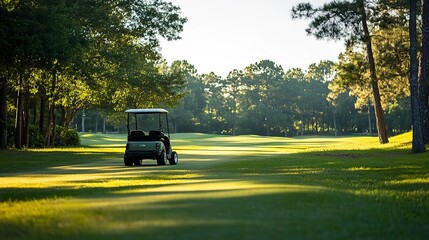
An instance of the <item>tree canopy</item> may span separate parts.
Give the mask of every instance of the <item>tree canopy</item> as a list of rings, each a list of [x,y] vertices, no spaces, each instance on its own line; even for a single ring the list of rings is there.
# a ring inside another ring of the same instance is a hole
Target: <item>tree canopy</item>
[[[166,66],[158,52],[159,39],[177,40],[187,18],[180,16],[180,8],[162,0],[137,1],[133,0],[113,0],[109,1],[89,0],[81,1],[22,0],[18,1],[2,1],[0,12],[1,66],[0,72],[2,92],[10,88],[15,94],[8,95],[16,99],[15,112],[14,145],[18,148],[29,145],[30,114],[33,119],[32,124],[38,123],[40,133],[45,132],[45,146],[55,145],[55,126],[59,124],[56,115],[60,113],[59,121],[66,132],[77,110],[85,108],[99,108],[107,112],[122,111],[126,107],[172,106],[181,96],[180,90],[184,84],[181,73],[175,70],[174,66]],[[2,97],[0,106],[4,106],[7,99]],[[2,124],[2,140],[4,133],[6,124]],[[7,122],[2,115],[2,123]],[[31,103],[40,102],[39,106]]]

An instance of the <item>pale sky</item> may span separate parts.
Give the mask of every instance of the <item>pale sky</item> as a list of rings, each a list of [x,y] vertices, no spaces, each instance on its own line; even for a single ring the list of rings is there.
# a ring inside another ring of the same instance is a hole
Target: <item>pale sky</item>
[[[317,63],[323,60],[329,60],[336,61],[339,53],[345,50],[344,42],[318,40],[306,34],[305,30],[310,20],[291,20],[291,7],[301,2],[311,2],[315,7],[330,1],[322,0],[170,0],[173,4],[181,7],[182,16],[189,18],[181,35],[182,39],[170,42],[161,41],[161,52],[165,59],[170,63],[175,60],[187,60],[190,64],[194,65],[200,74],[213,72],[225,78],[229,72],[235,69],[242,70],[249,65],[267,59],[271,60],[282,66],[284,70],[296,67],[306,70],[311,63]]]

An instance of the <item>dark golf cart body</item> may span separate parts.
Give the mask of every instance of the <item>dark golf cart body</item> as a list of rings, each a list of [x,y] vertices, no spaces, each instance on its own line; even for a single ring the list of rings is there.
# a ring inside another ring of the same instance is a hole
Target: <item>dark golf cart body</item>
[[[128,139],[124,156],[124,163],[126,166],[141,165],[143,159],[151,159],[156,160],[158,165],[164,165],[168,162],[173,165],[178,164],[178,156],[176,152],[172,151],[168,121],[168,111],[164,109],[131,109],[126,110],[127,116]]]

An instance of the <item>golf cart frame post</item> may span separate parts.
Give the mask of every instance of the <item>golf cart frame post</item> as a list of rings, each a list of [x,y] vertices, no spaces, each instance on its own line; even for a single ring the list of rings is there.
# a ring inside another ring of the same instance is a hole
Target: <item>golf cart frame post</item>
[[[158,165],[164,165],[168,162],[173,165],[178,163],[178,154],[172,150],[170,139],[170,131],[168,119],[168,110],[157,108],[159,109],[130,109],[125,111],[127,114],[127,128],[128,132],[126,149],[124,156],[124,163],[126,166],[141,165],[143,159],[152,159],[157,161]],[[164,128],[165,126],[168,134],[164,134]]]

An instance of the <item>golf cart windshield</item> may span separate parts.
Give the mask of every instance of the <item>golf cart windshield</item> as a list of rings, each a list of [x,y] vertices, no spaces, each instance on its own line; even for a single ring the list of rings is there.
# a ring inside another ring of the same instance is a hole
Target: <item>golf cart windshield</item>
[[[128,132],[135,131],[143,131],[147,133],[154,130],[159,130],[169,134],[169,128],[168,124],[167,111],[163,109],[131,109],[126,111],[128,114]]]

